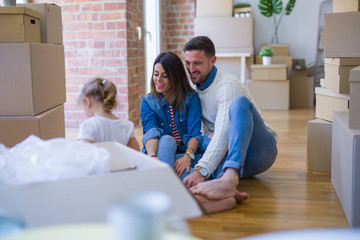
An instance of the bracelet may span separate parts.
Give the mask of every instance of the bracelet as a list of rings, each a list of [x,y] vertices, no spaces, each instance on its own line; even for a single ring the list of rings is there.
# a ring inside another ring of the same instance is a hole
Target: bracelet
[[[155,154],[153,155],[149,156],[151,157],[157,157],[157,155]]]
[[[194,148],[193,150],[191,147],[187,147],[188,150],[189,148],[192,152],[193,153],[195,154]],[[187,149],[186,152],[188,152]]]

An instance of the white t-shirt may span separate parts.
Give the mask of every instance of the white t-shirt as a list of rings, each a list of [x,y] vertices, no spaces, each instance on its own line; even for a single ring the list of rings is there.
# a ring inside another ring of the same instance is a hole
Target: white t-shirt
[[[77,139],[87,139],[91,140],[95,142],[100,142],[115,141],[120,143],[124,145],[127,145],[130,139],[135,136],[134,131],[134,124],[130,121],[122,118],[116,119],[111,119],[99,116],[94,116],[81,123]]]

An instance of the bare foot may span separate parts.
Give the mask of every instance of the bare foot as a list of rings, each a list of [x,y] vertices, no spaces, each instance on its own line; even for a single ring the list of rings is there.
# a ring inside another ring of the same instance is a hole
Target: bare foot
[[[240,203],[248,199],[249,198],[249,194],[245,192],[241,192],[237,190],[235,196],[236,202],[239,203]]]
[[[228,169],[225,173],[221,178],[212,180],[205,182],[199,183],[189,189],[192,194],[197,194],[207,198],[210,200],[217,200],[229,198],[235,198],[237,189],[237,186],[239,181],[238,176],[236,171],[236,173],[232,171],[234,169]]]
[[[210,200],[206,198],[199,195],[195,195],[195,197],[203,206],[207,211],[209,213],[214,213],[232,209],[233,208],[236,206],[236,202],[235,198],[229,198],[218,200]]]

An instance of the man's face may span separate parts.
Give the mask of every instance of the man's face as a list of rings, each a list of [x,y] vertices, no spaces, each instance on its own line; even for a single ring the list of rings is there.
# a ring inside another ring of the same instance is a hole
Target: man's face
[[[190,76],[191,81],[195,84],[203,85],[207,79],[208,75],[209,77],[210,72],[216,61],[216,56],[211,57],[209,58],[206,56],[204,51],[200,50],[191,50],[185,52],[185,58],[186,68]]]

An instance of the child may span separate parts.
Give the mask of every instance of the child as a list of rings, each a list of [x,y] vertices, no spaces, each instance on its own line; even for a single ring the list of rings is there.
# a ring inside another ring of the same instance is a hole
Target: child
[[[83,86],[79,101],[83,105],[85,114],[90,118],[81,123],[77,139],[87,142],[92,143],[98,142],[115,141],[132,148],[139,151],[139,145],[135,137],[134,130],[134,124],[128,120],[117,117],[110,111],[116,107],[116,98],[117,90],[115,85],[110,81],[100,78],[94,78],[89,81]]]

